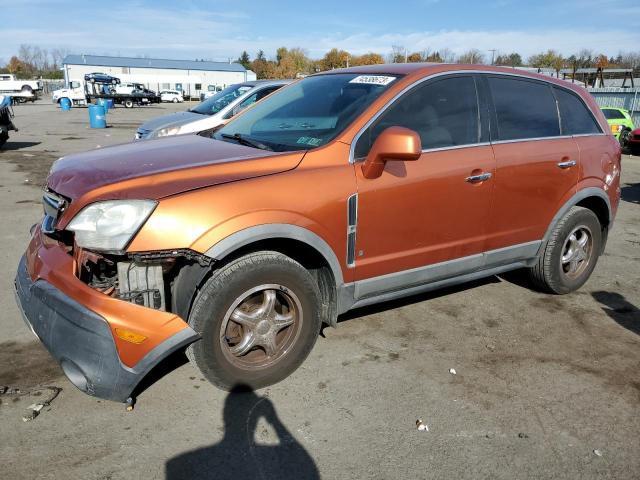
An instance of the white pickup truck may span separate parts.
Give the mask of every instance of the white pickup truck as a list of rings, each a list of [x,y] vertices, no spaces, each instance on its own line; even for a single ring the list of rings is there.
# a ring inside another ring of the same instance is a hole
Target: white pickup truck
[[[16,79],[15,75],[11,74],[0,74],[0,94],[9,94],[16,101],[34,101],[37,99],[37,95],[42,89],[42,81],[38,80],[22,80]]]

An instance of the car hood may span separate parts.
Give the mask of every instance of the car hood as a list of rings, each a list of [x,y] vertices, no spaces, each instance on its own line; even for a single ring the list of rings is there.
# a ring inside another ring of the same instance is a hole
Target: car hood
[[[107,199],[157,199],[194,189],[240,180],[278,173],[296,168],[304,156],[304,152],[279,153],[261,150],[228,142],[219,141],[195,135],[182,135],[109,147],[64,157],[55,162],[47,180],[47,188],[67,198],[71,202],[59,224],[61,228],[79,209],[92,202]]]
[[[166,128],[172,126],[179,126],[207,118],[208,116],[188,111],[183,111],[155,118],[148,121],[141,125],[140,128],[149,131],[154,132],[162,128]]]

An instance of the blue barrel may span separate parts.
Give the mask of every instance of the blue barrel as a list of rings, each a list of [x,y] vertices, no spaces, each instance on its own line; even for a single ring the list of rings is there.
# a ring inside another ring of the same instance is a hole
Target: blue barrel
[[[70,99],[65,97],[60,99],[60,107],[62,111],[69,111],[72,107],[72,103]]]
[[[96,103],[101,106],[103,107],[105,115],[108,111],[109,107],[108,99],[100,98],[98,98]]]
[[[113,109],[115,105],[113,99],[106,99],[107,104],[107,108],[109,109]]]
[[[106,128],[106,116],[104,107],[101,105],[93,104],[88,105],[90,125],[91,128]]]

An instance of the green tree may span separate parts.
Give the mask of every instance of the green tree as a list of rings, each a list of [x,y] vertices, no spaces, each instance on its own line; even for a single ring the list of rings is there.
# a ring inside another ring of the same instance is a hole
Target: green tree
[[[251,69],[251,63],[249,55],[245,49],[235,63],[239,63],[240,64],[247,69]]]
[[[522,57],[517,53],[514,52],[507,55],[498,55],[495,60],[495,65],[506,66],[517,67],[523,65]]]

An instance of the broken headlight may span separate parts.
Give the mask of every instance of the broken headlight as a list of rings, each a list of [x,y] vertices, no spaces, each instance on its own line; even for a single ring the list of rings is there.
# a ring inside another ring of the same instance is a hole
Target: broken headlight
[[[83,248],[104,251],[122,251],[150,215],[157,203],[150,200],[111,200],[98,202],[89,205],[79,212],[70,222],[66,229],[74,232],[76,244]]]

